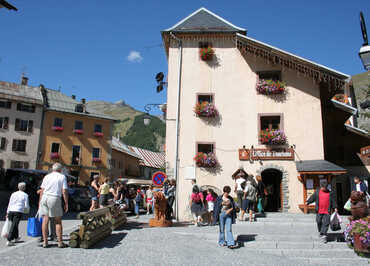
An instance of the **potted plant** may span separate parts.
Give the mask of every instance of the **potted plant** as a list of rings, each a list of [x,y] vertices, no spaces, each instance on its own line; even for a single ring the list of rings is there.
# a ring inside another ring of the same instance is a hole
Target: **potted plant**
[[[200,48],[199,53],[200,51],[200,56],[201,60],[205,61],[209,61],[212,60],[214,53],[214,49],[213,51],[212,47],[208,47],[206,48]]]
[[[257,81],[256,88],[257,92],[260,94],[268,95],[275,94],[281,94],[285,93],[285,89],[286,85],[284,82],[280,81],[270,80],[260,79]]]
[[[267,130],[262,130],[260,133],[260,141],[262,144],[273,145],[282,145],[286,144],[287,140],[287,138],[285,134],[282,130],[273,130],[265,129]]]
[[[369,220],[370,218],[366,217],[364,218],[359,219],[355,220],[352,220],[346,227],[344,231],[344,235],[347,242],[350,247],[353,247],[356,252],[361,253],[370,253],[370,227]]]
[[[101,132],[94,132],[94,136],[98,137],[102,137],[105,135]]]
[[[50,155],[51,159],[57,159],[61,156],[58,155],[60,154],[56,152],[52,152]]]
[[[83,130],[81,129],[75,129],[72,131],[76,134],[81,135],[83,134]]]
[[[54,131],[63,131],[63,127],[57,126],[53,126],[52,129]]]
[[[199,167],[212,168],[216,167],[218,163],[217,159],[214,153],[208,153],[198,152],[194,158],[194,162],[195,161],[197,166]]]
[[[194,110],[194,112],[197,116],[202,117],[216,117],[218,114],[218,112],[214,104],[205,101],[201,103],[198,102],[195,107]]]

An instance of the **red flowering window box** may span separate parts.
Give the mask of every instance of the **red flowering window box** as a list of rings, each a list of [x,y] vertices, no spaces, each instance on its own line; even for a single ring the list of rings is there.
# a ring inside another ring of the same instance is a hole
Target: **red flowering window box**
[[[94,132],[94,134],[93,135],[97,137],[102,137],[105,135],[101,132]]]
[[[208,47],[204,48],[200,48],[200,50],[199,51],[201,60],[205,61],[209,61],[212,60],[214,53],[214,49],[213,51],[212,47]]]
[[[72,131],[76,134],[81,135],[83,134],[83,130],[79,129],[75,129]]]
[[[53,126],[52,129],[54,131],[60,131],[58,132],[63,131],[64,128],[62,127],[57,126]]]
[[[59,159],[60,157],[59,153],[55,152],[50,154],[51,159]]]
[[[101,159],[99,158],[93,158],[93,162],[100,163],[101,161]]]
[[[209,168],[213,168],[217,166],[218,164],[218,162],[216,157],[214,153],[208,153],[198,152],[194,158],[194,162],[195,161],[197,166],[200,167]]]

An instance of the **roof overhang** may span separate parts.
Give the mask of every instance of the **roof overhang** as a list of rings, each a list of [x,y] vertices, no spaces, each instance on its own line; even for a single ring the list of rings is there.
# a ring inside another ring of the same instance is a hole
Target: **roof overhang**
[[[296,161],[296,167],[299,174],[324,174],[339,175],[347,173],[347,170],[335,164],[325,160],[305,160],[301,161]]]
[[[356,115],[358,110],[355,108],[349,105],[333,99],[331,99],[331,101],[334,105],[335,107],[340,109],[353,115]]]
[[[356,127],[354,127],[348,124],[345,124],[346,129],[349,131],[358,135],[360,135],[367,138],[370,138],[370,134],[366,131]]]

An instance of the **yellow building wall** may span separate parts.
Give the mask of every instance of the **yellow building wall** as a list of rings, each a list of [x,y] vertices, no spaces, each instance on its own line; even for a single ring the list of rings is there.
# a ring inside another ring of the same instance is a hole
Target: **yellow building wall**
[[[110,166],[109,161],[111,158],[111,147],[112,125],[113,121],[109,120],[96,118],[88,116],[52,111],[46,111],[44,118],[42,134],[42,143],[41,156],[39,165],[39,169],[48,170],[54,162],[61,162],[69,171],[79,171],[79,183],[83,184],[87,181],[90,181],[91,172],[98,173],[103,177],[110,175]],[[79,145],[80,147],[80,166],[75,166],[71,164],[72,158],[72,146]],[[51,159],[51,147],[54,142],[60,144],[59,154],[61,158],[57,159]],[[63,131],[54,131],[53,128],[55,118],[63,118]],[[92,152],[93,148],[100,148],[100,154],[101,162],[97,163],[92,161]],[[79,135],[73,132],[76,120],[83,122],[83,134]],[[101,124],[103,136],[99,137],[94,136],[94,128],[95,124]]]
[[[112,158],[115,162],[115,163],[114,167],[112,164],[112,175],[113,179],[118,178],[118,177],[125,178],[129,176],[132,177],[139,177],[140,175],[140,166],[139,164],[140,160],[123,152],[119,151],[115,149],[112,149]],[[119,162],[121,162],[121,169],[120,167]]]

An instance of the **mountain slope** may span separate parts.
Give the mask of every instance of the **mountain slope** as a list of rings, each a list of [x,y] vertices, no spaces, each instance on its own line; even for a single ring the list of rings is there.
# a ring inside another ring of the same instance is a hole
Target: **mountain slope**
[[[366,101],[370,101],[370,71],[356,75],[352,76],[352,78],[354,89],[357,105],[357,106],[359,113],[358,121],[358,125],[360,128],[370,132],[370,107],[366,108],[365,109],[361,108],[360,104],[365,102]]]
[[[154,151],[159,151],[161,150],[165,140],[165,123],[157,117],[152,116],[151,122],[149,126],[144,126],[143,119],[144,113],[137,110],[128,105],[122,100],[115,103],[100,101],[88,101],[88,106],[100,112],[110,115],[118,120],[114,125],[113,132],[115,136],[119,135],[121,140],[125,142],[126,144],[142,148]]]

